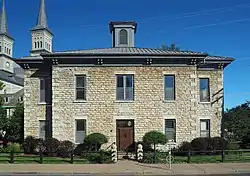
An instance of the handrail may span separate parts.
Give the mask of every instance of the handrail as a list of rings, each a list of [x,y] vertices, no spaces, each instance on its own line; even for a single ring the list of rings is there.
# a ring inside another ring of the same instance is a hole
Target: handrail
[[[110,144],[105,150],[107,150],[114,144],[116,143],[114,142]]]

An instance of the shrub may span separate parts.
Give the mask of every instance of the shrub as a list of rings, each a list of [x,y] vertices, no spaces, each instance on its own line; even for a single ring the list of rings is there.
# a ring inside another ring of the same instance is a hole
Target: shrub
[[[164,152],[166,153],[162,152],[146,152],[148,153],[144,153],[142,162],[145,163],[166,163],[166,158],[168,154],[169,153]]]
[[[102,145],[108,142],[108,140],[106,136],[100,133],[93,133],[91,134],[85,137],[87,138],[84,139],[84,143],[87,147],[88,145],[88,150],[91,151],[98,151],[100,149],[101,145]]]
[[[50,156],[56,156],[56,153],[58,148],[60,144],[60,143],[57,139],[53,138],[47,138],[47,140],[46,138],[44,142],[45,150],[45,155]]]
[[[191,141],[192,150],[196,152],[194,153],[204,153],[204,151],[207,151],[208,145],[208,143],[206,139],[204,138],[196,138]]]
[[[229,144],[228,142],[227,149],[230,150],[239,150],[240,149],[240,145],[238,143],[234,142],[230,142]]]
[[[219,150],[226,149],[228,144],[228,141],[225,139],[221,137],[213,137],[211,141],[212,150]]]
[[[35,154],[36,152],[35,150],[37,149],[38,145],[42,140],[41,139],[37,139],[31,136],[29,136],[25,138],[24,141],[23,145],[24,153],[29,154]]]
[[[76,155],[80,156],[82,153],[83,152],[87,150],[87,148],[85,144],[81,144],[77,145],[77,146],[74,150],[74,155]]]
[[[59,146],[57,150],[57,155],[61,157],[69,157],[71,153],[74,149],[74,144],[70,141],[62,141]]]
[[[155,149],[155,145],[158,144],[166,144],[167,140],[166,141],[166,137],[162,132],[156,131],[151,131],[147,133],[143,136],[143,141],[144,143],[149,145],[153,144],[154,146],[154,151]]]
[[[192,150],[192,146],[190,142],[182,142],[180,146],[177,148],[172,151],[174,151],[176,156],[187,156],[188,155],[188,151],[191,150]]]
[[[112,160],[112,151],[99,150],[99,152],[86,152],[82,153],[82,157],[86,159],[91,163],[95,164],[96,163],[102,164],[103,163],[110,163],[114,162]]]
[[[23,152],[21,148],[21,145],[18,143],[8,143],[7,146],[6,151],[8,152],[12,152],[13,151],[15,153],[19,153],[19,154]]]

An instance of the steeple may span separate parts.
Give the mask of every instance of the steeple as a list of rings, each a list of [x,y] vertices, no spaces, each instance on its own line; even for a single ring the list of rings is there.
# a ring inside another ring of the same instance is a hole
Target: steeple
[[[0,34],[4,34],[11,38],[8,32],[7,21],[5,7],[5,0],[2,0],[2,8],[0,20]]]
[[[2,7],[0,19],[0,70],[3,70],[8,72],[13,73],[13,59],[12,61],[13,45],[14,41],[12,37],[10,36],[8,31],[6,14],[5,7],[5,0],[2,0]]]
[[[48,25],[46,11],[45,0],[40,0],[40,6],[38,14],[36,26],[35,27],[31,29],[32,37],[32,46],[31,55],[39,55],[44,52],[52,52],[52,41],[53,35],[51,31],[49,30]]]

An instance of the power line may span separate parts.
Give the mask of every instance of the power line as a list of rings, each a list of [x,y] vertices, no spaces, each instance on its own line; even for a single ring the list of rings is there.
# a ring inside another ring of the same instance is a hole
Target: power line
[[[155,22],[160,20],[164,20],[164,21],[176,19],[185,18],[190,18],[202,15],[210,14],[216,12],[225,12],[234,10],[236,8],[249,8],[250,6],[250,4],[239,4],[241,5],[230,6],[222,8],[218,8],[206,10],[203,11],[193,12],[186,13],[174,16],[168,16],[154,17],[146,19],[136,21],[141,24],[145,24]],[[81,28],[85,28],[94,27],[105,26],[103,25],[94,24],[92,25],[85,25],[79,27]]]
[[[207,24],[203,25],[192,26],[184,28],[183,29],[185,30],[197,28],[210,27],[212,26],[223,25],[235,23],[241,22],[250,21],[250,18],[245,18],[247,19],[241,19],[229,21],[222,22],[216,23]]]

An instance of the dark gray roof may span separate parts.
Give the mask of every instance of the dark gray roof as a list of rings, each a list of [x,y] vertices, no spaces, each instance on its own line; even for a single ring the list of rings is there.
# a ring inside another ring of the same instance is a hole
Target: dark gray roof
[[[113,21],[109,23],[110,30],[111,34],[114,29],[114,25],[130,25],[134,26],[135,30],[135,34],[136,33],[137,27],[137,23],[133,21]]]
[[[2,34],[6,35],[12,39],[13,38],[9,35],[8,30],[7,21],[5,7],[5,0],[2,0],[2,9],[0,19],[0,34]]]
[[[134,55],[205,55],[205,53],[198,52],[184,51],[174,51],[158,49],[149,48],[145,48],[127,47],[113,47],[111,48],[105,48],[95,49],[79,50],[65,51],[53,52],[53,54],[94,54],[100,54],[111,55],[115,54]]]
[[[36,26],[31,30],[41,30],[45,29],[46,30],[52,34],[48,27],[47,17],[46,12],[45,4],[45,0],[41,0],[40,2],[40,6],[38,15],[37,19],[37,23]]]
[[[1,80],[4,81],[14,84],[21,86],[25,85],[24,84],[24,79],[14,75],[15,74],[12,74],[3,70],[0,70],[0,82]]]
[[[24,89],[22,89],[20,90],[14,94],[10,94],[0,95],[4,97],[8,97],[10,98],[8,103],[4,103],[3,107],[4,106],[15,106],[20,102],[19,99],[19,98],[24,96]]]

